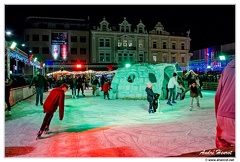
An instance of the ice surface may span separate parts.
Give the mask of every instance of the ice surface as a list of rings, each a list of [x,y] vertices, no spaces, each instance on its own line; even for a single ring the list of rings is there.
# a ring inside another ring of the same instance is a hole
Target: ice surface
[[[203,98],[200,98],[201,109],[197,108],[195,100],[193,111],[189,111],[190,97],[189,91],[186,95],[185,99],[171,106],[166,104],[167,100],[160,100],[160,108],[156,114],[148,114],[148,102],[145,100],[124,100],[120,99],[112,100],[103,99],[103,96],[92,96],[91,90],[85,90],[86,97],[82,97],[75,99],[71,99],[71,89],[66,94],[64,119],[60,122],[57,109],[52,120],[50,128],[50,134],[43,134],[42,139],[35,140],[35,137],[41,125],[44,115],[43,110],[41,106],[35,106],[35,95],[23,101],[12,107],[12,118],[6,117],[5,122],[5,148],[24,147],[34,148],[26,153],[20,152],[14,156],[19,157],[113,157],[159,157],[176,156],[185,153],[215,148],[215,128],[216,124],[214,110],[214,99],[215,91],[209,91],[203,90]],[[45,99],[49,92],[44,92],[44,99]]]

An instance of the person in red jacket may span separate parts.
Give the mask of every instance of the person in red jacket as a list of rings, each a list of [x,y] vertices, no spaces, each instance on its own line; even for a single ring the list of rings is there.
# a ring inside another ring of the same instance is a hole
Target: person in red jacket
[[[111,89],[110,84],[110,82],[106,79],[102,87],[104,94],[104,100],[106,97],[106,95],[108,99],[110,99],[109,96],[109,90]]]
[[[53,89],[48,96],[45,101],[43,105],[44,111],[44,113],[46,113],[45,117],[44,117],[42,125],[37,135],[36,139],[40,138],[43,132],[44,130],[45,132],[45,133],[49,130],[49,126],[52,118],[54,114],[54,113],[57,109],[59,106],[59,119],[62,120],[64,116],[64,103],[65,93],[68,89],[68,85],[64,83],[59,87]]]

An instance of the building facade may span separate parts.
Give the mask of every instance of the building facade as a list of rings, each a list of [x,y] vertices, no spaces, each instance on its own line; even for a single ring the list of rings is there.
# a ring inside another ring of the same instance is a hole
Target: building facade
[[[159,22],[158,22],[152,31],[149,32],[149,63],[154,63],[152,64],[159,63],[177,63],[180,65],[178,66],[186,67],[190,57],[189,58],[190,43],[191,40],[189,36],[190,31],[187,31],[187,35],[178,36],[172,35],[171,36],[169,32],[165,31],[163,25]]]
[[[109,22],[104,18],[97,26],[92,26],[89,20],[81,19],[50,18],[40,17],[29,17],[26,21],[26,26],[24,31],[25,45],[26,43],[25,51],[31,51],[31,53],[40,60],[44,62],[50,69],[49,71],[54,70],[54,67],[64,66],[70,70],[74,70],[74,65],[81,64],[91,69],[96,70],[102,68],[101,70],[108,70],[107,66],[112,66],[114,70],[127,64],[148,63],[156,64],[161,63],[176,63],[185,68],[189,59],[190,42],[189,31],[185,34],[178,36],[165,31],[163,26],[159,21],[156,25],[153,30],[147,31],[145,24],[140,20],[138,24],[130,24],[125,17],[122,22],[116,25]]]
[[[227,44],[216,46],[206,48],[202,49],[196,50],[192,52],[193,56],[192,56],[190,61],[189,62],[189,68],[193,70],[201,72],[205,72],[210,70],[214,71],[221,72],[227,64],[229,62],[233,59],[235,58],[235,43],[230,43],[228,44]]]

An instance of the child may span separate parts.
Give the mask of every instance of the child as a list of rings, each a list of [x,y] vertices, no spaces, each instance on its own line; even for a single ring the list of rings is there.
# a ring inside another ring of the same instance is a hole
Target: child
[[[104,93],[104,100],[106,97],[106,95],[108,99],[110,99],[109,96],[109,91],[111,88],[110,89],[110,84],[107,79],[106,79],[102,87],[102,89]]]
[[[193,107],[193,99],[195,98],[197,102],[197,107],[200,108],[199,100],[198,95],[199,97],[199,94],[202,99],[202,94],[198,85],[197,86],[195,81],[193,81],[189,87],[189,88],[184,91],[182,95],[182,96],[186,94],[185,93],[189,91],[190,90],[191,103],[190,106],[190,111],[192,111]]]
[[[153,92],[152,88],[152,84],[149,82],[148,81],[147,86],[145,90],[147,94],[147,100],[149,103],[149,107],[148,111],[149,113],[153,113],[157,111],[154,111],[153,106],[154,102],[153,104],[155,94],[157,96],[158,95],[159,97],[159,94]]]
[[[180,96],[180,100],[183,100],[182,96],[182,92],[185,91],[185,87],[184,89],[183,84],[181,81],[179,84],[179,87],[177,87],[177,95],[175,100],[177,100],[178,96]]]

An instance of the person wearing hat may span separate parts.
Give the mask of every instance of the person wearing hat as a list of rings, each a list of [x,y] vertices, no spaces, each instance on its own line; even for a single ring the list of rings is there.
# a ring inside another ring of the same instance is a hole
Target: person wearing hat
[[[168,88],[170,93],[167,104],[171,106],[173,105],[171,104],[173,103],[177,103],[174,101],[175,97],[175,89],[176,85],[178,87],[180,87],[178,83],[176,77],[177,79],[177,74],[174,72],[172,77],[170,79],[168,83]],[[172,103],[170,102],[172,101]]]
[[[147,100],[149,103],[149,107],[148,112],[150,113],[154,113],[155,112],[153,108],[153,103],[155,94],[156,95],[160,95],[158,94],[153,92],[152,88],[152,84],[149,82],[148,81],[147,86],[145,90],[147,94]]]
[[[47,81],[43,75],[41,75],[39,70],[36,70],[36,74],[32,79],[29,86],[30,89],[32,85],[35,84],[36,90],[36,106],[37,106],[39,102],[39,97],[40,99],[40,104],[43,105],[43,94],[45,85],[49,86],[48,85],[48,82]]]

